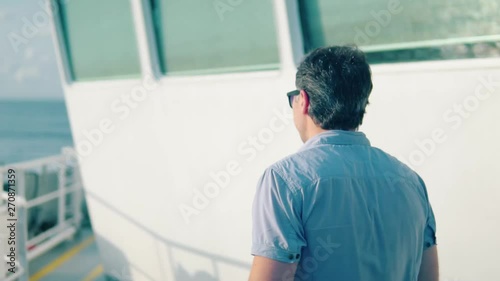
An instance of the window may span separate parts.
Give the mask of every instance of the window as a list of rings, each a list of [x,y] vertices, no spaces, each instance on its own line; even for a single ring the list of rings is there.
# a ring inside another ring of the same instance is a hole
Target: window
[[[500,0],[424,0],[420,1],[388,0],[353,0],[347,1],[333,0],[299,0],[305,43],[306,52],[321,46],[340,44],[356,44],[366,51],[369,61],[373,63],[470,58],[485,57],[500,57],[500,23],[499,18]]]
[[[64,41],[67,49],[71,75],[74,80],[91,80],[136,77],[140,76],[140,65],[134,30],[133,20],[129,1],[119,0],[58,0],[58,5]]]
[[[175,75],[215,73],[275,69],[279,68],[279,56],[274,21],[272,0],[260,0],[256,1],[242,0],[181,0],[150,0],[153,16],[161,68],[163,73]]]

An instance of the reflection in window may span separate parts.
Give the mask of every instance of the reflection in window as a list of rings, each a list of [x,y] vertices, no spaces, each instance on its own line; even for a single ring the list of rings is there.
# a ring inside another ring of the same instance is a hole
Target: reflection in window
[[[481,43],[447,45],[440,47],[432,47],[396,50],[381,51],[375,52],[368,52],[367,55],[368,60],[372,63],[380,63],[403,62],[429,60],[447,60],[456,59],[477,58],[500,57],[500,42],[483,42]]]
[[[373,63],[408,61],[435,60],[467,58],[496,57],[500,56],[500,23],[499,18],[500,0],[424,0],[420,1],[396,0],[373,0],[369,1],[361,0],[342,1],[320,0],[299,0],[306,52],[321,46],[340,44],[355,44],[361,46],[367,53],[369,60]]]
[[[279,56],[274,21],[272,0],[246,1],[217,1],[195,0],[188,1],[170,0],[150,0],[162,72],[170,74],[196,74],[275,69],[279,67]]]
[[[118,78],[138,77],[140,73],[140,67],[130,3],[122,0],[70,0],[59,0],[58,3],[64,40],[68,52],[70,69],[73,79],[78,80],[92,80]]]

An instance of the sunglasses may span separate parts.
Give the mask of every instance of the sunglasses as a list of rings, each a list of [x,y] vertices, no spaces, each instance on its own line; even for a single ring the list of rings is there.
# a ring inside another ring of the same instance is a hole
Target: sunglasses
[[[295,91],[291,91],[287,93],[288,100],[290,107],[291,108],[292,108],[293,98],[298,95],[300,94],[300,90],[293,90]]]

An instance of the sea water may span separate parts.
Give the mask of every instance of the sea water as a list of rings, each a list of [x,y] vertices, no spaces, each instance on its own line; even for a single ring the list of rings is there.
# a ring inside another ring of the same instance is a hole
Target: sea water
[[[15,163],[60,154],[62,147],[73,146],[73,142],[72,138],[66,109],[64,101],[10,101],[0,100],[0,165]]]

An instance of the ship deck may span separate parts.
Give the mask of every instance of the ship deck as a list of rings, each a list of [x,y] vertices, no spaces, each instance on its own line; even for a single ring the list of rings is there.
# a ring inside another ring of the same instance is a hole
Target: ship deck
[[[29,262],[29,272],[30,274],[29,281],[106,281],[94,236],[91,227],[86,227],[76,234],[72,240],[66,241],[60,244],[48,252]]]

